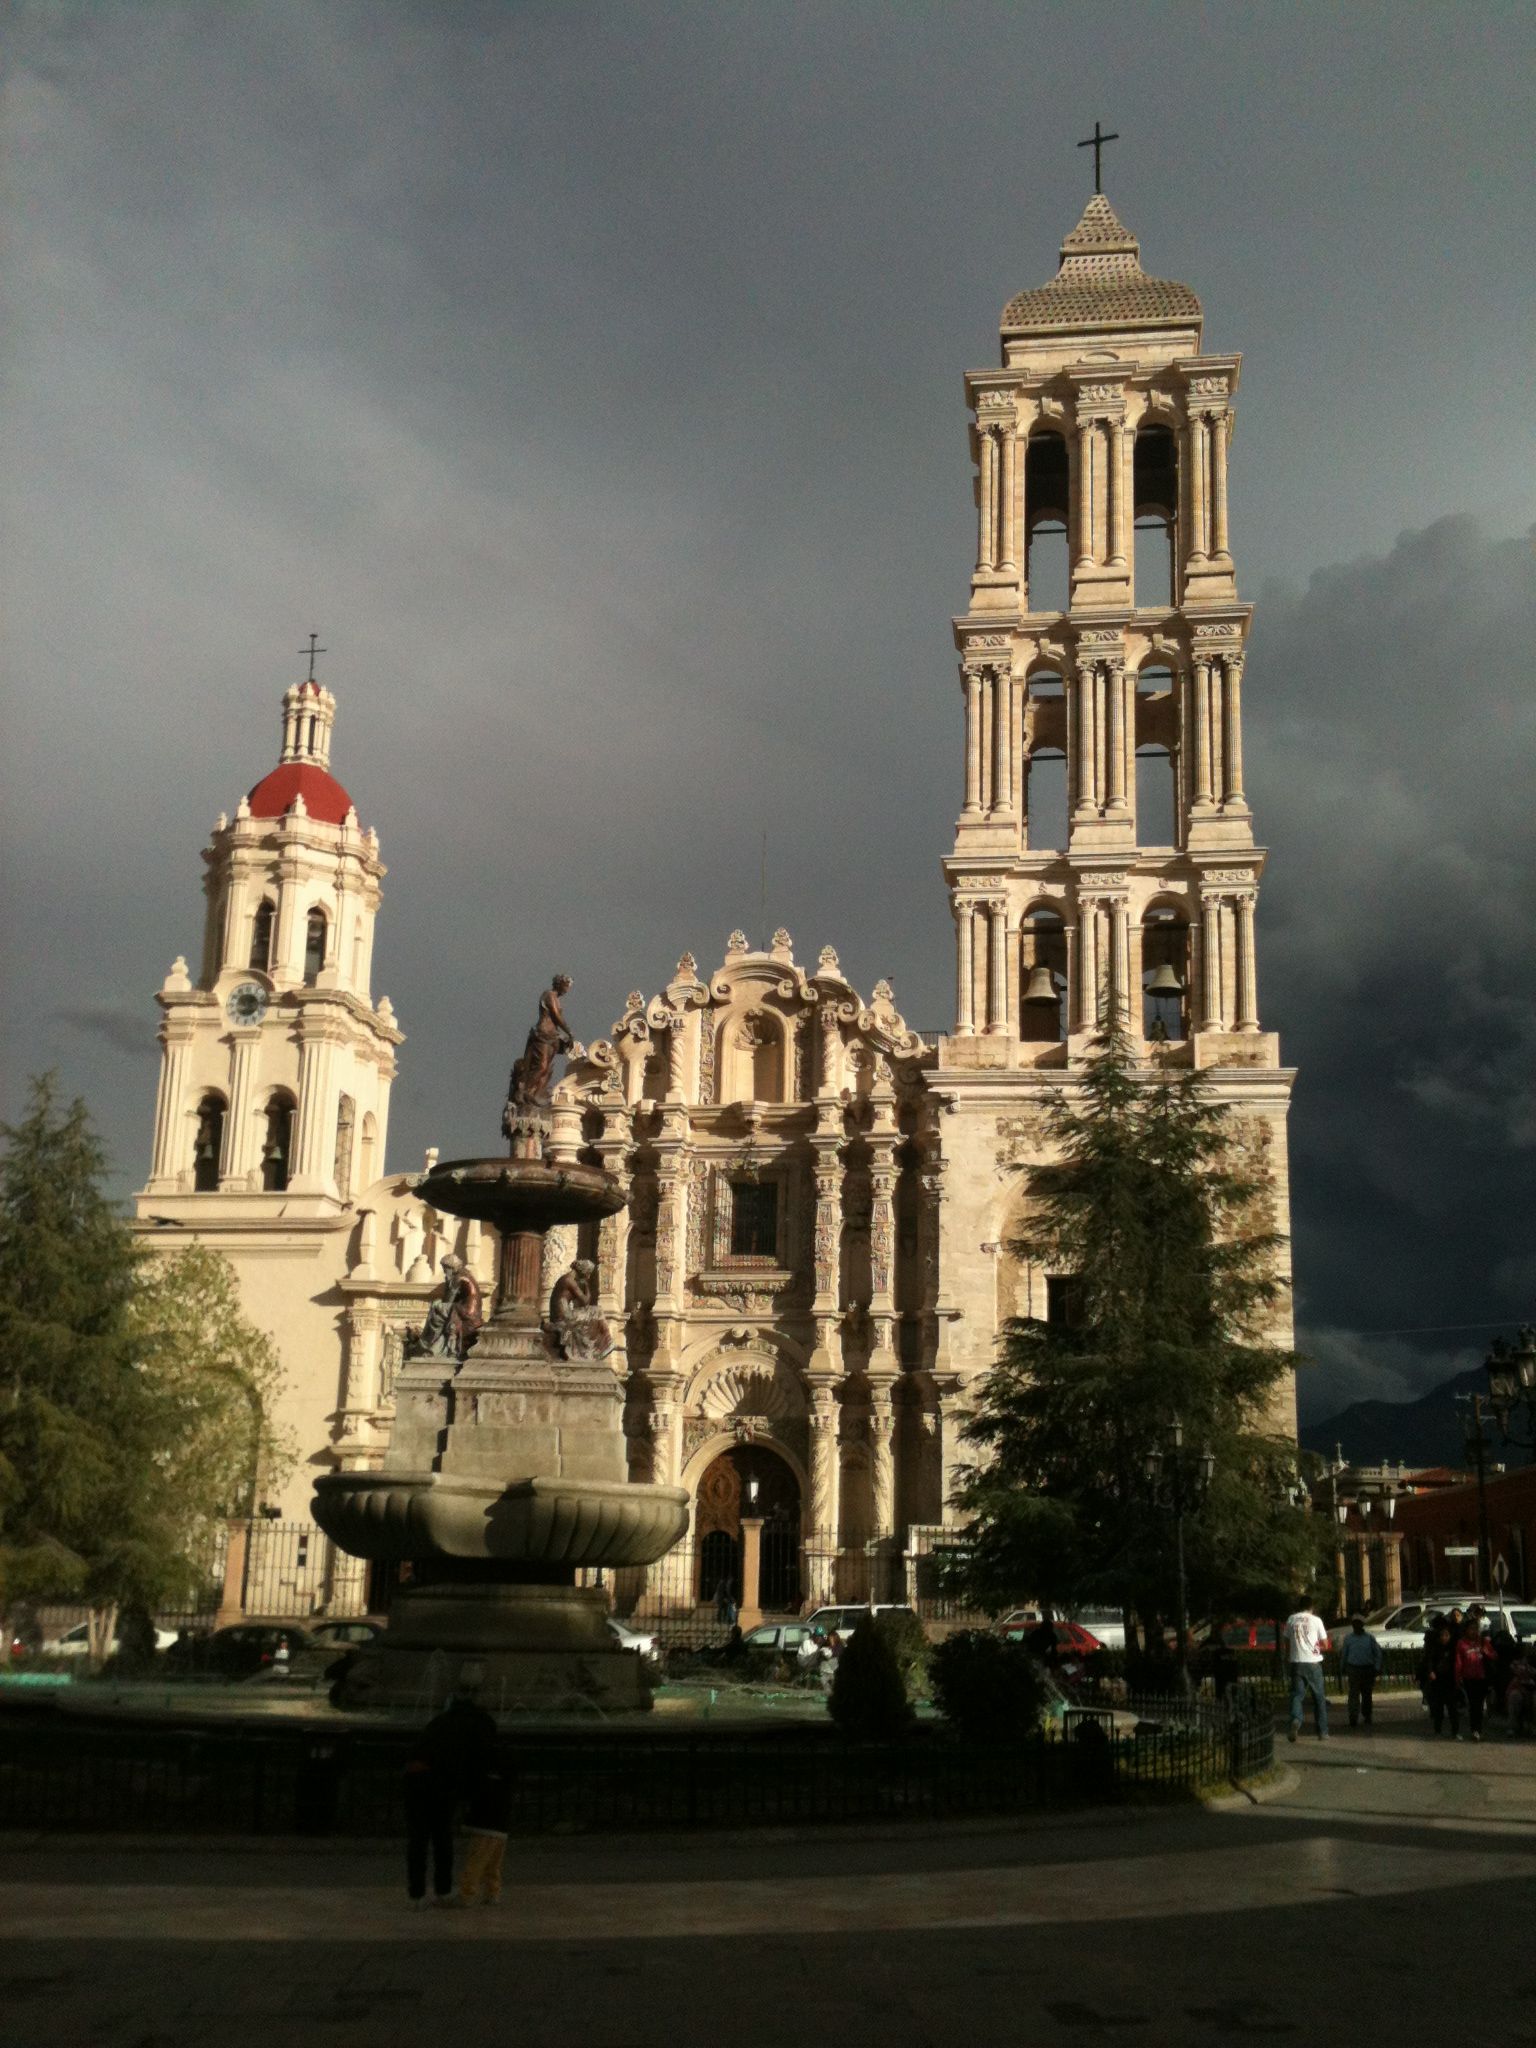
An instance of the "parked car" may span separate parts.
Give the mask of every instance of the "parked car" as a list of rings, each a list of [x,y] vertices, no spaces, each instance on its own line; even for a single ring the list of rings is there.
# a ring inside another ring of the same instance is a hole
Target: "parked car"
[[[1365,1618],[1368,1631],[1376,1636],[1384,1649],[1420,1649],[1430,1615],[1449,1612],[1454,1605],[1464,1611],[1480,1597],[1463,1591],[1451,1591],[1379,1609]],[[1481,1599],[1491,1626],[1496,1626],[1501,1611],[1512,1634],[1523,1640],[1536,1638],[1536,1607],[1528,1603],[1501,1603],[1497,1597]],[[1350,1632],[1350,1623],[1346,1621],[1329,1630],[1330,1643],[1336,1648]]]
[[[1105,1647],[1097,1636],[1076,1621],[1057,1621],[1052,1624],[1058,1654],[1085,1658]],[[1026,1641],[1040,1625],[1038,1619],[1031,1622],[1006,1620],[998,1625],[998,1630],[1007,1640]]]
[[[311,1645],[330,1651],[364,1648],[376,1641],[384,1632],[382,1624],[359,1618],[319,1620],[306,1626]]]
[[[655,1634],[633,1630],[610,1615],[607,1619],[607,1627],[622,1649],[635,1651],[645,1661],[654,1664],[659,1662],[659,1651]]]
[[[1276,1623],[1270,1620],[1233,1620],[1222,1624],[1219,1633],[1221,1645],[1231,1650],[1274,1653],[1277,1642]],[[1204,1639],[1208,1646],[1211,1640],[1211,1632],[1207,1630]]]
[[[89,1622],[81,1622],[55,1635],[43,1637],[38,1654],[46,1658],[68,1658],[85,1657],[90,1654]],[[155,1629],[155,1647],[158,1652],[168,1650],[178,1639],[178,1631],[161,1628],[157,1625]],[[114,1636],[109,1646],[108,1654],[116,1654],[120,1648],[120,1639]]]
[[[820,1607],[805,1619],[803,1625],[807,1631],[818,1630],[829,1636],[836,1631],[845,1642],[851,1637],[860,1623],[873,1615],[878,1618],[892,1615],[917,1616],[910,1605],[902,1603],[875,1603],[870,1604],[831,1606]]]
[[[1121,1610],[1104,1608],[1081,1608],[1071,1618],[1095,1637],[1103,1648],[1123,1652],[1126,1647],[1124,1614]]]
[[[244,1624],[224,1628],[203,1636],[181,1636],[166,1653],[166,1671],[241,1679],[258,1675],[283,1661],[276,1656],[280,1645],[285,1648],[290,1669],[300,1657],[317,1649],[306,1629],[296,1624]]]
[[[743,1646],[749,1651],[796,1658],[801,1646],[813,1632],[813,1624],[810,1620],[790,1623],[775,1623],[762,1625],[746,1633]]]

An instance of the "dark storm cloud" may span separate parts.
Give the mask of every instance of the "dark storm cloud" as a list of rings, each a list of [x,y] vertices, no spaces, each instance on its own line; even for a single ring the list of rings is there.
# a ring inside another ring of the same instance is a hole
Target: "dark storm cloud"
[[[1265,598],[1252,667],[1251,779],[1274,864],[1263,902],[1265,1006],[1303,1069],[1295,1165],[1303,1310],[1333,1389],[1375,1392],[1451,1356],[1355,1333],[1529,1310],[1536,1282],[1513,1228],[1529,1121],[1528,954],[1509,938],[1530,872],[1519,807],[1525,552],[1501,539],[1535,515],[1522,349],[1532,189],[1489,168],[1527,160],[1526,9],[943,8],[308,4],[146,4],[13,9],[0,114],[8,157],[8,638],[6,1106],[29,1070],[55,1063],[94,1103],[128,1188],[143,1178],[154,1105],[153,986],[201,934],[197,848],[276,755],[278,698],[313,624],[340,707],[335,764],[391,865],[375,968],[409,1035],[394,1103],[393,1160],[484,1142],[533,988],[564,965],[582,1034],[606,1031],[630,986],[656,987],[685,947],[711,965],[732,925],[789,925],[805,958],[830,940],[859,985],[888,972],[913,1024],[949,1019],[952,939],[937,868],[958,804],[958,702],[946,621],[963,604],[972,526],[960,371],[993,360],[1004,299],[1047,274],[1085,196],[1077,138],[1099,113],[1118,130],[1106,182],[1153,270],[1198,286],[1213,347],[1247,351],[1232,488],[1243,588],[1283,573],[1304,592]]]

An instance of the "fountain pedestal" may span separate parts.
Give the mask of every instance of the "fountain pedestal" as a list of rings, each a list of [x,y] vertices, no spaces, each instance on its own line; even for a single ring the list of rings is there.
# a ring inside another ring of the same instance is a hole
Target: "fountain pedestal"
[[[473,1680],[485,1705],[561,1711],[596,1706],[608,1711],[649,1705],[648,1682],[636,1654],[620,1649],[607,1627],[603,1592],[574,1584],[578,1569],[651,1563],[671,1547],[687,1527],[687,1494],[681,1489],[628,1483],[622,1426],[623,1390],[605,1357],[566,1357],[541,1320],[538,1292],[543,1231],[616,1212],[625,1200],[616,1180],[595,1167],[550,1165],[539,1155],[540,1125],[530,1117],[519,1157],[440,1164],[418,1189],[432,1208],[493,1224],[502,1235],[496,1306],[465,1361],[415,1357],[396,1376],[396,1419],[381,1471],[329,1475],[316,1483],[314,1518],[343,1548],[358,1556],[407,1562],[410,1577],[393,1598],[387,1632],[348,1672],[345,1704],[415,1705]]]

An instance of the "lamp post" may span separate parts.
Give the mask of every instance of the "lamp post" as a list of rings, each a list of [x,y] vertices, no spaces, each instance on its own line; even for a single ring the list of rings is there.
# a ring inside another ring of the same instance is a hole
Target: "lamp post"
[[[1342,1532],[1348,1521],[1349,1500],[1340,1496],[1339,1477],[1350,1468],[1343,1456],[1341,1444],[1336,1443],[1334,1456],[1325,1469],[1329,1490],[1329,1512],[1336,1528],[1332,1551],[1333,1563],[1333,1591],[1332,1606],[1335,1619],[1342,1619],[1347,1588],[1342,1538]]]
[[[1191,1690],[1188,1656],[1188,1599],[1184,1528],[1186,1512],[1204,1500],[1214,1475],[1215,1455],[1207,1448],[1192,1457],[1186,1455],[1182,1421],[1175,1416],[1169,1428],[1167,1452],[1154,1447],[1147,1452],[1143,1466],[1154,1503],[1167,1502],[1174,1518],[1177,1585],[1177,1644],[1182,1686],[1186,1692]]]
[[[1484,1434],[1485,1414],[1484,1395],[1475,1394],[1456,1398],[1462,1421],[1467,1449],[1473,1461],[1476,1475],[1478,1507],[1478,1595],[1486,1595],[1492,1586],[1491,1555],[1486,1490],[1486,1443]]]
[[[1513,1345],[1503,1338],[1494,1340],[1484,1364],[1489,1384],[1488,1401],[1503,1441],[1536,1454],[1536,1326],[1521,1325]],[[1524,1408],[1526,1434],[1513,1427],[1516,1411]]]

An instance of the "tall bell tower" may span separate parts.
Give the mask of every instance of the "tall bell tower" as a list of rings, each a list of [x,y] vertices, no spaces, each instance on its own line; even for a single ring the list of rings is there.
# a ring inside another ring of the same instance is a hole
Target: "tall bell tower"
[[[314,678],[312,654],[309,676],[283,694],[280,762],[239,801],[233,821],[221,814],[203,856],[206,906],[200,964],[194,976],[178,957],[159,992],[162,1056],[151,1169],[138,1211],[189,1226],[232,1221],[234,1212],[317,1218],[339,1213],[382,1171],[398,1032],[387,997],[374,1004],[370,991],[372,944],[384,870],[375,831],[362,829],[351,798],[329,770],[336,698]]]
[[[1205,1066],[1235,1037],[1246,1062],[1260,1051],[1254,910],[1262,865],[1244,785],[1241,688],[1251,608],[1238,600],[1226,484],[1240,358],[1204,350],[1202,306],[1190,287],[1146,275],[1137,241],[1098,192],[1061,246],[1058,275],[1009,301],[1001,320],[1001,367],[967,375],[979,532],[969,608],[955,623],[964,716],[964,799],[946,872],[956,926],[956,1038],[986,1037],[1079,1051],[1113,1017],[1136,1037],[1169,1038]]]

